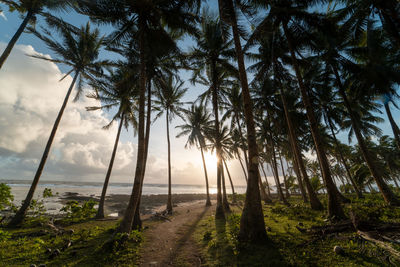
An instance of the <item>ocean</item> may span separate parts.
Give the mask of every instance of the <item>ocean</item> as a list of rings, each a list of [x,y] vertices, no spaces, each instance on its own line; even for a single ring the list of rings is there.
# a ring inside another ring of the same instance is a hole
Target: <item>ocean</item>
[[[64,196],[70,193],[76,193],[82,196],[95,196],[99,197],[102,191],[103,183],[97,182],[76,182],[54,181],[42,181],[37,187],[34,198],[37,199],[42,199],[42,194],[45,188],[48,188],[52,190],[53,194],[58,194],[54,197],[43,200],[46,208],[50,213],[52,211],[57,212],[62,206],[59,200]],[[0,180],[0,183],[5,183],[11,187],[12,194],[14,195],[14,204],[19,205],[24,199],[31,185],[31,181],[13,180]],[[196,185],[172,184],[172,194],[205,194],[206,190],[204,185]],[[132,190],[132,183],[110,183],[107,191],[107,195],[130,195]],[[149,195],[168,194],[168,184],[144,184],[143,189],[143,195]],[[246,186],[235,186],[235,192],[240,194],[246,191]],[[216,186],[210,186],[210,194],[213,194],[217,192]],[[231,188],[227,186],[227,192],[231,194]]]

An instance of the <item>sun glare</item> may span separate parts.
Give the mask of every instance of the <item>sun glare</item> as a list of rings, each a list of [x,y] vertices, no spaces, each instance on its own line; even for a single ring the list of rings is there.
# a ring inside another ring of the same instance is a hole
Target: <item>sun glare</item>
[[[205,156],[205,161],[208,169],[209,168],[216,168],[217,162],[217,158],[216,154],[212,153],[214,154],[209,153],[205,153],[204,158]]]

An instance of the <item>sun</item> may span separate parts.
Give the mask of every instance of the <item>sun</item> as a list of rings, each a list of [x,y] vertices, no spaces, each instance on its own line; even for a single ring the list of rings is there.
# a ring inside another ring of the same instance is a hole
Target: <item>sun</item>
[[[205,162],[207,166],[207,168],[213,168],[217,165],[218,159],[216,155],[217,154],[212,153],[208,153],[208,152],[204,154]]]

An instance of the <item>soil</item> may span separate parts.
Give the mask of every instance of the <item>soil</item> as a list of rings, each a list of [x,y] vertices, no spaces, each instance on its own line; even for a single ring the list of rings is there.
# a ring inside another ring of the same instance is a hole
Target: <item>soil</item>
[[[193,238],[193,234],[197,226],[202,219],[211,214],[215,207],[215,203],[210,207],[205,207],[205,200],[181,204],[174,208],[173,215],[168,217],[169,220],[161,218],[161,222],[154,224],[144,222],[148,227],[144,232],[145,240],[140,253],[141,257],[140,266],[150,266],[154,267],[169,266],[201,266],[202,263],[200,250]]]

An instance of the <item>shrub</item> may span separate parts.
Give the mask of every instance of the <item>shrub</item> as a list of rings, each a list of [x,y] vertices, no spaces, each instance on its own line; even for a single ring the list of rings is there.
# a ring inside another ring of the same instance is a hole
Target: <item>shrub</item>
[[[66,205],[59,211],[67,213],[66,214],[66,218],[63,220],[66,222],[79,222],[90,219],[90,218],[94,217],[96,213],[96,209],[94,207],[97,203],[93,200],[91,200],[84,202],[81,206],[78,201],[73,200],[66,203]]]
[[[11,193],[11,188],[7,185],[4,183],[0,183],[0,211],[5,209],[7,207],[12,206],[12,202],[14,199],[13,195]]]

